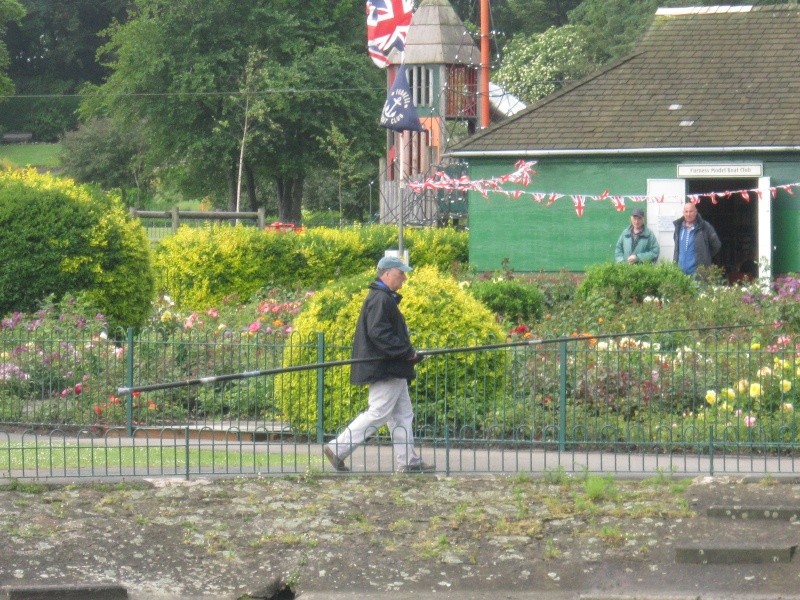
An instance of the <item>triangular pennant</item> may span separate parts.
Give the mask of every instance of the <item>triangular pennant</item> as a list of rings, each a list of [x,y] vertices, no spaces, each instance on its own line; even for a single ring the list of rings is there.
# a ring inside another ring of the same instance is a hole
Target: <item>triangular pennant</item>
[[[404,66],[400,66],[383,108],[380,121],[381,126],[398,132],[407,131],[424,131],[414,106]]]
[[[571,195],[575,208],[578,217],[582,217],[584,211],[586,199],[586,195]]]

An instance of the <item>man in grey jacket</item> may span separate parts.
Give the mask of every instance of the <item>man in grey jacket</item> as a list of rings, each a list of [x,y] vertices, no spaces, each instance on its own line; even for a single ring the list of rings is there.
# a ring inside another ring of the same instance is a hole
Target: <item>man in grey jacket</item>
[[[683,207],[683,216],[674,221],[675,228],[674,235],[674,260],[685,274],[694,276],[698,267],[711,265],[713,257],[721,250],[721,242],[713,226],[702,218],[698,213],[696,206],[690,202],[686,202]]]
[[[415,450],[412,426],[413,411],[407,383],[415,377],[414,365],[422,359],[412,346],[406,322],[398,307],[402,298],[398,292],[412,268],[397,257],[384,257],[377,264],[377,279],[371,283],[357,322],[351,358],[361,360],[351,365],[351,384],[368,384],[368,408],[357,416],[337,438],[324,446],[324,454],[337,471],[350,471],[344,460],[382,426],[388,423],[393,445],[399,472],[433,472],[433,467],[422,462]]]
[[[631,225],[624,230],[618,239],[615,249],[615,262],[625,262],[629,264],[644,263],[655,263],[659,257],[660,249],[655,233],[645,226],[644,219],[644,212],[641,208],[637,208],[632,211]]]

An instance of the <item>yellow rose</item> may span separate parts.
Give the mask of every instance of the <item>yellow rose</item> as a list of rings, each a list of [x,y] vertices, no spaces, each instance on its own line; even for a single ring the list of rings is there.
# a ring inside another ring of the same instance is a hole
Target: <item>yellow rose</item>
[[[773,361],[776,369],[781,369],[785,370],[790,368],[790,364],[791,364],[788,360],[777,358],[779,357],[774,357]]]
[[[760,383],[751,383],[749,390],[749,396],[752,398],[756,398],[760,397],[762,393],[762,389]]]
[[[712,390],[708,390],[705,396],[705,400],[711,405],[715,404],[717,400],[717,395],[716,391]]]
[[[753,350],[755,351],[760,349],[761,347],[760,343],[756,341],[753,341],[751,344],[751,350]]]
[[[784,393],[788,393],[792,388],[792,383],[786,379],[782,379],[780,383],[781,391]]]

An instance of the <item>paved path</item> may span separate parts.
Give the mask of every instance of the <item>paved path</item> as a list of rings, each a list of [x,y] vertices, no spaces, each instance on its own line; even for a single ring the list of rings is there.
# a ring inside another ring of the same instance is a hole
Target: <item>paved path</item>
[[[329,463],[324,459],[321,445],[288,441],[237,442],[229,440],[200,440],[180,437],[169,433],[158,438],[94,437],[71,438],[9,434],[0,434],[0,441],[12,448],[36,443],[42,448],[37,453],[27,450],[24,468],[0,469],[0,481],[15,479],[45,479],[55,482],[80,478],[113,480],[121,478],[165,476],[199,477],[241,475],[280,475],[305,473],[309,471],[334,472]],[[438,473],[444,475],[533,473],[539,475],[561,470],[570,473],[601,473],[624,477],[723,475],[750,476],[768,475],[783,478],[800,477],[800,456],[755,454],[743,455],[717,452],[713,455],[705,454],[658,453],[620,450],[616,452],[569,449],[559,452],[555,445],[491,447],[464,444],[448,447],[420,445],[420,453],[425,461],[435,465]],[[373,441],[357,449],[346,462],[354,474],[393,474],[394,464],[391,444]],[[108,460],[86,460],[81,468],[51,467],[52,457],[79,446],[85,457],[91,450],[108,454]],[[119,467],[118,454],[122,448],[150,449],[147,458],[134,466]],[[192,463],[200,451],[235,455],[240,453],[245,458],[240,461],[228,457],[201,465],[191,463],[187,469],[185,457]],[[255,455],[270,455],[269,463],[256,464]]]

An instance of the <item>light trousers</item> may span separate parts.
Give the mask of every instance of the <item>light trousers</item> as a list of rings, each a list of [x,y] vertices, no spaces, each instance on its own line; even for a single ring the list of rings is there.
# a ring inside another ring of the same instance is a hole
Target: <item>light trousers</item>
[[[338,458],[344,459],[351,455],[359,445],[364,443],[368,437],[375,435],[378,429],[384,425],[388,425],[392,440],[395,459],[400,467],[418,464],[420,460],[414,448],[414,439],[412,427],[413,411],[406,379],[387,379],[370,384],[368,394],[368,408],[356,417],[339,436],[328,444]]]

